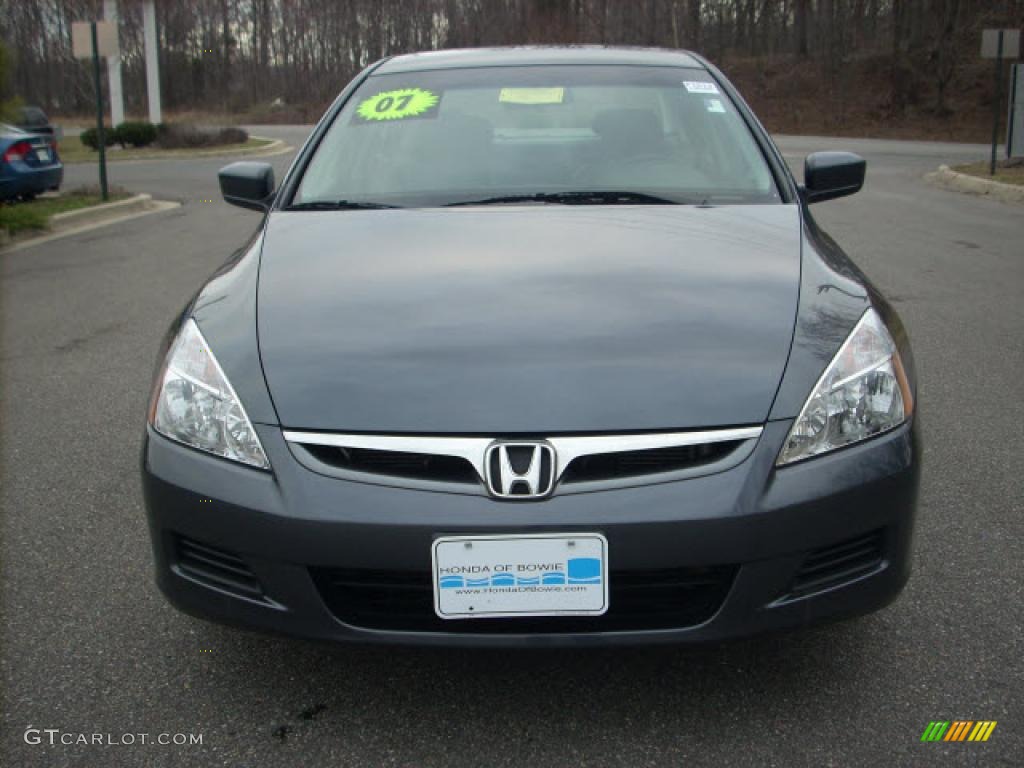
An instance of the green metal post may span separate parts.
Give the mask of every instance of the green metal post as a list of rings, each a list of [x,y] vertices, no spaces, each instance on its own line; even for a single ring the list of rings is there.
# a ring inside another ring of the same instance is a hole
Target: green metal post
[[[102,201],[108,201],[108,191],[105,150],[105,134],[103,122],[103,103],[101,85],[101,72],[96,23],[94,21],[90,23],[93,60],[94,82],[96,95],[97,117],[97,135],[99,158],[99,173]]]
[[[997,52],[995,62],[995,93],[993,113],[993,123],[990,165],[990,175],[995,177],[996,169],[996,160],[999,126],[1001,111],[1002,69],[1003,40],[1004,32],[1001,28],[998,33]]]

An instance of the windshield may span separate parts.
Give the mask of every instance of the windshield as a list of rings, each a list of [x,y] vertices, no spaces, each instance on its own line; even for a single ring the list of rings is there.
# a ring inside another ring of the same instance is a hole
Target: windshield
[[[395,207],[482,204],[645,204],[656,203],[709,204],[778,202],[780,197],[767,163],[742,117],[705,71],[687,68],[578,66],[506,67],[425,71],[372,76],[349,99],[322,140],[305,171],[291,207]]]

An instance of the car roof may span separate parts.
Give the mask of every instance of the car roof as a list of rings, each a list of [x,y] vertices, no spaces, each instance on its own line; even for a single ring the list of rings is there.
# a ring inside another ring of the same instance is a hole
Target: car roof
[[[0,123],[0,134],[30,135],[30,132],[16,126],[11,125],[7,123]]]
[[[706,69],[704,63],[686,50],[637,47],[613,47],[594,45],[574,46],[522,46],[443,50],[399,55],[386,60],[375,70],[373,74],[383,74],[441,69],[515,66],[563,65],[672,66],[686,68]]]

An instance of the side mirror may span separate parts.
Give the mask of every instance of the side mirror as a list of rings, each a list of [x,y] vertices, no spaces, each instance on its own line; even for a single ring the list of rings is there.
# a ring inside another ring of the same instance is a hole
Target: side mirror
[[[269,208],[274,192],[274,175],[272,166],[267,163],[248,161],[241,161],[227,165],[219,171],[218,175],[221,191],[225,201],[244,208],[265,211]]]
[[[805,161],[804,184],[803,190],[807,204],[814,203],[854,194],[862,188],[865,176],[866,166],[865,160],[857,154],[846,152],[828,151],[809,154]]]

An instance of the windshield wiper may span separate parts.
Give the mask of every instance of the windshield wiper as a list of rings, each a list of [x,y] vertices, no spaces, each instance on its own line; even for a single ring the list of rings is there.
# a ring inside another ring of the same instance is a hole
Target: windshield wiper
[[[285,207],[283,210],[289,211],[306,210],[357,210],[380,209],[391,209],[398,208],[401,206],[364,201],[333,200],[318,200],[293,204]]]
[[[572,191],[503,196],[451,203],[444,207],[511,204],[532,202],[569,205],[611,205],[636,204],[679,205],[677,201],[641,192],[603,190],[583,191]]]

